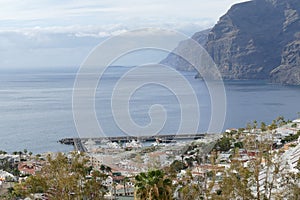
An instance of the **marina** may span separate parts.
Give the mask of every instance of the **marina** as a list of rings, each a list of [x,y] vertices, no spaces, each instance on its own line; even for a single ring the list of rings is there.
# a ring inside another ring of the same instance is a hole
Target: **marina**
[[[202,139],[206,137],[207,136],[212,135],[214,134],[196,133],[194,134],[173,134],[163,135],[143,136],[138,136],[140,137],[132,136],[120,136],[108,137],[88,138],[64,138],[58,141],[62,144],[70,145],[74,145],[74,147],[76,151],[85,152],[87,151],[85,146],[82,144],[82,140],[83,141],[91,140],[96,143],[100,143],[103,141],[107,141],[119,143],[127,143],[131,141],[148,142],[169,143],[176,143],[177,140],[191,140]]]

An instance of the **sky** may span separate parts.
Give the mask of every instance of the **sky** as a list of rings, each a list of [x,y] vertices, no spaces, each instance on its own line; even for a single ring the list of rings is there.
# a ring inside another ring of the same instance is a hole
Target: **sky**
[[[76,67],[80,65],[92,49],[102,41],[108,38],[130,30],[153,27],[158,28],[163,28],[175,30],[191,36],[195,32],[212,27],[218,20],[233,4],[245,1],[246,0],[144,0],[86,0],[82,1],[76,0],[0,0],[0,69],[23,68],[47,68],[51,67],[55,68]]]

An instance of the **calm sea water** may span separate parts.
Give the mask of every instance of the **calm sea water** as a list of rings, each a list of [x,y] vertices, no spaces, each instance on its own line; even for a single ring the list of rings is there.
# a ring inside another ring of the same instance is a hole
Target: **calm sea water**
[[[34,71],[28,71],[24,72],[2,72],[0,76],[0,149],[11,152],[26,149],[35,153],[51,151],[67,151],[72,149],[72,147],[59,144],[58,140],[65,137],[74,137],[78,136],[73,120],[72,107],[72,91],[76,72],[72,71],[63,72],[59,71],[44,71],[40,72]],[[226,119],[224,129],[235,127],[244,127],[246,123],[254,120],[270,122],[278,116],[282,115],[289,119],[295,119],[300,109],[300,87],[286,86],[271,84],[264,81],[226,81],[225,85],[227,100],[227,108]],[[135,92],[130,100],[130,112],[134,121],[141,126],[147,125],[150,121],[148,114],[149,107],[154,104],[159,104],[163,105],[167,113],[167,120],[161,133],[176,133],[181,119],[181,114],[177,99],[170,91],[163,87],[149,84],[139,89]],[[111,110],[111,92],[118,78],[130,69],[123,67],[113,67],[108,70],[103,78],[97,91],[95,100],[97,117],[104,131],[108,135],[118,135],[122,133],[114,121]],[[196,92],[199,99],[201,119],[199,125],[199,132],[206,131],[210,120],[210,112],[211,106],[209,95],[204,81],[194,79],[194,73],[190,72],[184,72],[184,75],[193,87]],[[133,77],[138,79],[144,76],[140,76]],[[155,76],[155,73],[150,75]]]

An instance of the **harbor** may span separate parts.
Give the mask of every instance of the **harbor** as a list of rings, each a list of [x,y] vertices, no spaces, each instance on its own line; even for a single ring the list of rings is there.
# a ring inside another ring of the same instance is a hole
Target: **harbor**
[[[62,144],[71,145],[73,145],[76,151],[85,152],[87,151],[86,147],[82,144],[82,141],[86,141],[91,140],[96,143],[100,143],[104,141],[114,142],[119,143],[127,143],[133,141],[138,141],[143,143],[146,142],[150,142],[171,143],[176,143],[176,141],[181,140],[193,140],[202,139],[206,137],[207,136],[212,135],[214,134],[196,133],[194,134],[171,134],[163,135],[143,136],[138,136],[140,137],[134,136],[115,136],[107,137],[87,138],[64,138],[58,141]]]

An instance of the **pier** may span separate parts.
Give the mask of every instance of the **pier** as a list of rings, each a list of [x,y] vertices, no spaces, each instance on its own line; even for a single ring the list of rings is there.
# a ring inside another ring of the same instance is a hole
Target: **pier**
[[[87,151],[86,147],[82,144],[82,142],[80,138],[73,138],[74,143],[74,147],[76,151],[81,152],[87,152]]]
[[[179,140],[196,139],[202,139],[207,136],[211,135],[215,135],[214,134],[196,133],[194,134],[169,134],[163,135],[143,136],[115,136],[107,137],[87,138],[66,138],[59,140],[60,143],[70,145],[74,145],[74,147],[76,151],[85,152],[87,151],[82,142],[90,139],[97,143],[103,141],[107,140],[112,142],[116,142],[120,143],[129,142],[133,140],[137,140],[141,142],[153,142],[158,140],[165,141]]]

